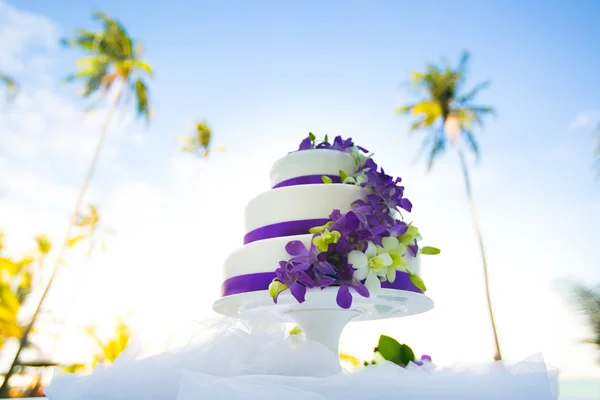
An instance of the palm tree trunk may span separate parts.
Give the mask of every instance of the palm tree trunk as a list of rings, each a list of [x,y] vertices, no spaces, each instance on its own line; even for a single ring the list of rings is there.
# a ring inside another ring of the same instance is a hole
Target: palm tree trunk
[[[489,284],[487,262],[485,254],[482,236],[480,229],[471,187],[467,164],[463,153],[460,147],[457,145],[457,150],[459,157],[464,178],[467,195],[474,224],[478,239],[482,261],[483,267],[486,294],[488,307],[494,338],[496,350],[495,360],[502,360],[502,358],[496,326],[492,308]]]
[[[106,139],[109,125],[113,115],[117,108],[118,103],[124,89],[123,83],[118,89],[116,93],[115,98],[108,110],[104,124],[101,132],[100,137],[86,175],[81,187],[70,219],[62,246],[59,251],[56,261],[49,279],[29,323],[25,329],[20,340],[19,346],[9,369],[6,374],[0,390],[0,398],[8,397],[9,381],[14,373],[19,361],[19,357],[22,351],[26,346],[32,329],[38,317],[44,302],[49,292],[56,277],[58,271],[63,261],[66,250],[68,247],[71,234],[76,222],[85,194],[90,183],[98,163],[100,155]]]

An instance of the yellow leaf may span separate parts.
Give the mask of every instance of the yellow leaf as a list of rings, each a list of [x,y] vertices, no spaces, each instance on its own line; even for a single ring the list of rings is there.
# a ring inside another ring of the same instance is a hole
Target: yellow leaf
[[[19,311],[20,303],[15,293],[12,292],[9,287],[4,286],[0,291],[0,298],[3,304],[8,310],[16,315]]]
[[[1,306],[3,307],[0,307],[0,322],[5,323],[10,323],[14,322],[16,318],[15,314],[5,307]]]

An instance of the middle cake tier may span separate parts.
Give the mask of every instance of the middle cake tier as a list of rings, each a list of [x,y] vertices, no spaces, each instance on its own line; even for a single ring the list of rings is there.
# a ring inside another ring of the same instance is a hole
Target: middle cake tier
[[[306,185],[283,187],[270,190],[259,195],[249,202],[245,209],[245,229],[244,244],[271,238],[305,234],[309,233],[309,229],[327,223],[330,215],[335,208],[344,213],[350,211],[352,203],[360,199],[366,200],[367,190],[354,185],[340,184],[310,184]]]

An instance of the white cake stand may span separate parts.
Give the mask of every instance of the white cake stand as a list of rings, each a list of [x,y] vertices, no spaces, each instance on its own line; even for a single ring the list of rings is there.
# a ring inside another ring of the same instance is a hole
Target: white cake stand
[[[352,321],[363,321],[407,316],[426,312],[433,308],[433,301],[425,295],[408,291],[389,289],[381,289],[377,295],[371,298],[364,298],[351,290],[353,297],[353,303],[350,309],[341,309],[336,303],[337,287],[329,287],[324,289],[311,289],[307,291],[305,302],[299,304],[288,291],[281,293],[278,299],[278,303],[274,304],[267,291],[250,292],[223,297],[214,303],[213,308],[216,312],[226,316],[236,317],[248,320],[276,322],[295,322],[301,327],[307,339],[322,343],[337,354],[340,336],[346,324]]]

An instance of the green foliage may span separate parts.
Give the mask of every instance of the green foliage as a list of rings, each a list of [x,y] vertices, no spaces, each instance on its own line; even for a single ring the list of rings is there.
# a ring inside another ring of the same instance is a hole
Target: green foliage
[[[20,318],[20,312],[22,307],[32,290],[33,281],[34,275],[38,272],[42,265],[45,258],[50,251],[52,246],[48,238],[43,235],[39,235],[34,238],[36,245],[36,250],[30,254],[17,259],[10,257],[4,253],[5,247],[4,238],[4,234],[0,231],[0,349],[9,338],[21,338],[26,325],[21,323]]]
[[[418,275],[413,273],[408,270],[407,271],[410,276],[410,280],[416,287],[425,292],[427,290],[425,285],[423,281]]]
[[[331,178],[327,176],[323,175],[321,178],[322,182],[326,184],[331,184],[333,182]]]
[[[106,341],[100,339],[95,328],[90,326],[86,330],[87,334],[95,341],[98,347],[98,351],[95,356],[93,366],[99,363],[109,364],[115,361],[116,359],[129,344],[131,337],[131,331],[129,327],[123,319],[119,317],[113,335]]]
[[[411,362],[415,362],[415,355],[413,351],[409,346],[402,344],[390,337],[385,335],[381,335],[379,341],[378,346],[375,348],[375,352],[380,354],[385,360],[392,362],[400,366],[405,367]]]
[[[123,25],[101,12],[96,12],[92,15],[94,20],[101,22],[103,28],[98,31],[79,29],[73,38],[63,38],[61,43],[65,46],[81,50],[88,55],[77,60],[75,67],[75,72],[66,78],[67,83],[78,79],[83,82],[83,97],[89,97],[97,93],[102,99],[117,82],[119,86],[118,105],[126,105],[133,97],[136,103],[135,112],[138,117],[143,117],[148,122],[150,118],[150,110],[147,85],[144,80],[145,76],[152,77],[153,73],[152,66],[142,59],[142,46],[130,37]]]
[[[572,295],[580,310],[587,318],[589,327],[593,336],[586,340],[585,343],[594,344],[600,351],[600,284],[595,286],[590,286],[575,284],[571,289]]]
[[[421,247],[419,253],[425,255],[435,255],[440,254],[441,250],[437,248],[430,246],[423,246],[425,247]]]
[[[456,144],[461,137],[475,155],[479,157],[479,147],[473,134],[474,127],[483,125],[483,117],[495,113],[491,107],[471,104],[479,92],[489,86],[489,80],[476,85],[471,89],[463,93],[463,88],[466,78],[466,70],[469,54],[465,52],[461,56],[458,66],[454,68],[446,62],[442,65],[428,64],[423,72],[412,72],[411,81],[413,87],[420,97],[417,102],[400,107],[395,112],[402,114],[408,114],[417,118],[410,127],[410,131],[426,130],[430,133],[424,140],[421,151],[429,148],[428,168],[431,169],[435,160],[446,150],[448,138],[452,144]]]
[[[89,326],[85,328],[86,335],[96,343],[96,351],[89,362],[85,363],[79,363],[73,364],[63,367],[63,371],[74,374],[83,374],[90,373],[99,363],[104,364],[110,364],[116,360],[119,355],[123,352],[130,342],[132,334],[131,330],[123,318],[118,318],[114,332],[108,339],[101,338],[97,331],[97,327]]]
[[[341,181],[343,182],[349,177],[348,173],[344,172],[346,171],[340,170],[339,169],[339,173]]]
[[[19,90],[19,86],[18,85],[14,79],[8,75],[1,72],[0,73],[0,83],[1,83],[5,86],[6,90],[6,97],[9,101],[14,99],[17,94]]]
[[[180,151],[201,155],[206,158],[209,154],[211,150],[212,131],[208,124],[204,121],[200,122],[194,122],[194,129],[192,135],[187,137],[180,137],[176,140],[181,144]],[[223,151],[224,147],[218,147],[215,151]]]

